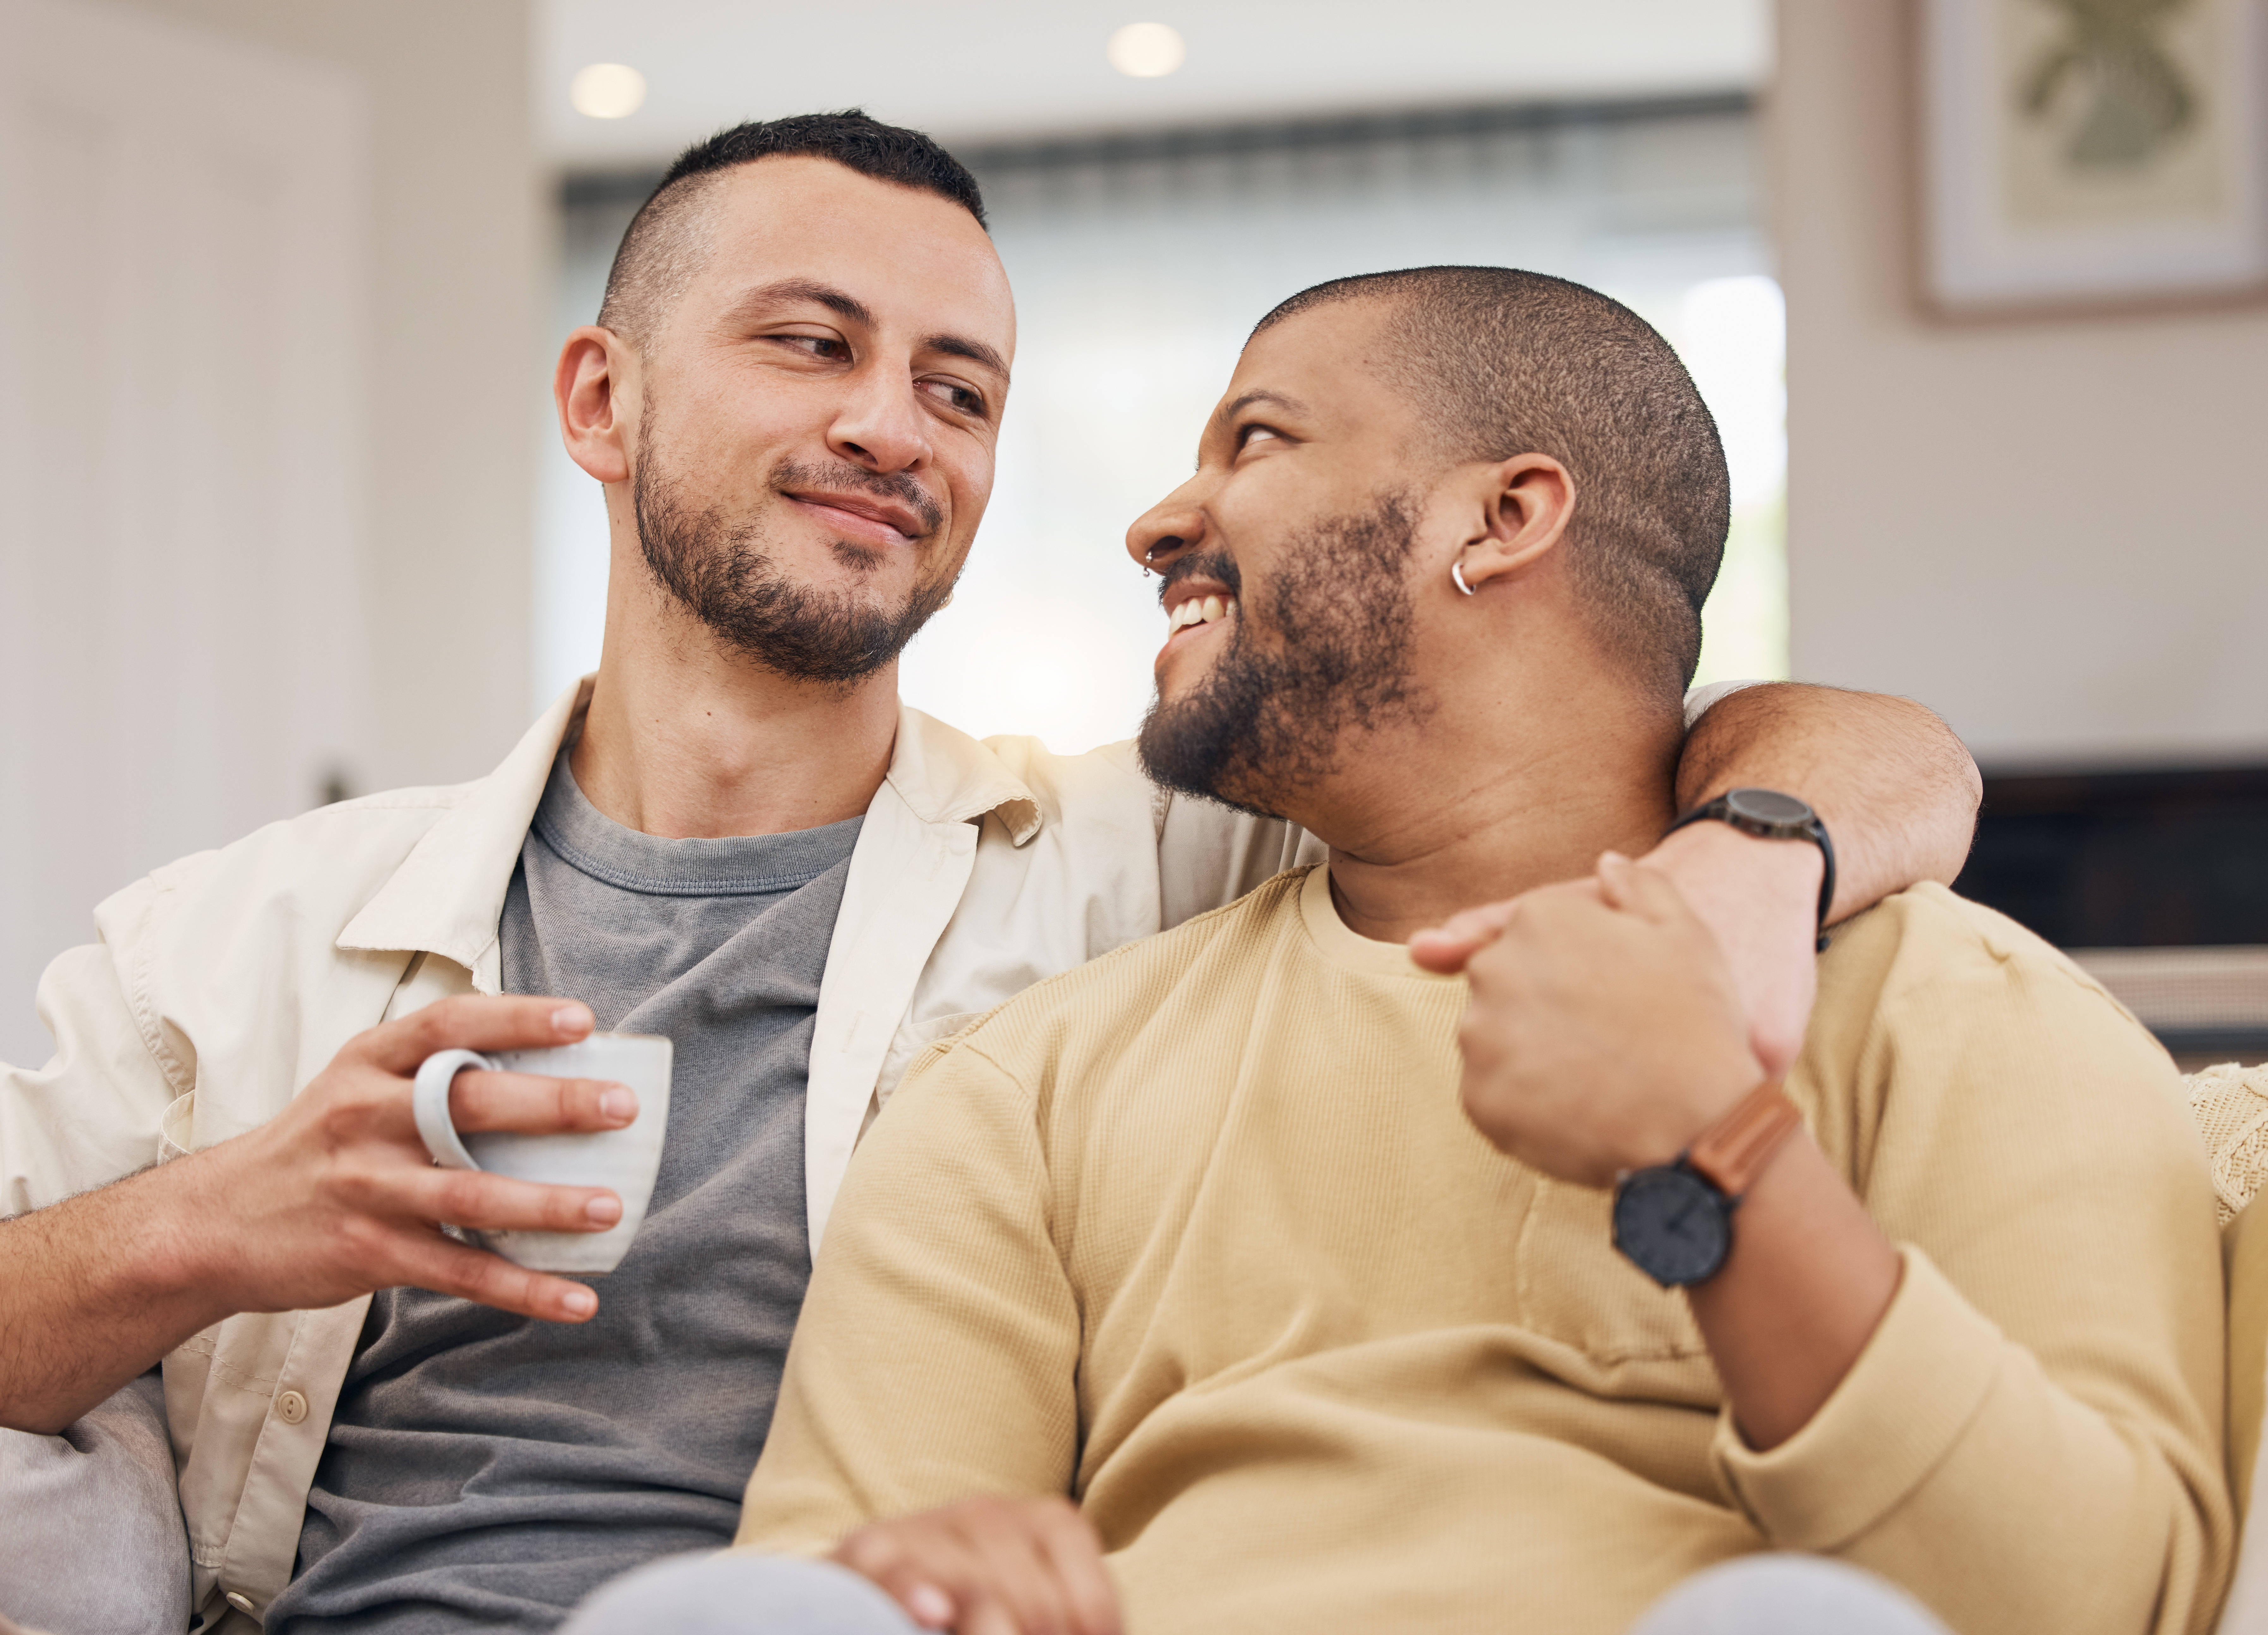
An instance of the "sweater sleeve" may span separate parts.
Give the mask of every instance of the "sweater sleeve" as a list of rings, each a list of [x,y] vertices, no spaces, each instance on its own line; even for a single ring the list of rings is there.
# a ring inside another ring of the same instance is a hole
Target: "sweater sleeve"
[[[2023,1631],[2182,1633],[2211,1628],[2233,1552],[2234,1531],[2220,1450],[2223,1323],[2212,1189],[2175,1071],[2154,1041],[2076,973],[2010,927],[2007,946],[1967,935],[1917,939],[1933,974],[1911,985],[1887,984],[1857,1055],[1851,1094],[1823,1086],[1822,1107],[1855,1109],[1843,1138],[1861,1196],[1904,1255],[1904,1279],[1889,1309],[1851,1373],[1801,1432],[1765,1454],[1747,1448],[1727,1415],[1712,1451],[1720,1482],[1775,1547],[1837,1555],[1900,1582],[1965,1635]],[[1918,910],[1925,918],[1961,913],[1950,898]]]
[[[821,1554],[866,1521],[916,1513],[974,1496],[1068,1493],[1073,1477],[1078,1433],[1075,1383],[1080,1352],[1080,1313],[1050,1232],[1050,1188],[1031,1094],[964,1036],[922,1057],[854,1156],[792,1342],[768,1443],[747,1488],[735,1548],[770,1553]]]

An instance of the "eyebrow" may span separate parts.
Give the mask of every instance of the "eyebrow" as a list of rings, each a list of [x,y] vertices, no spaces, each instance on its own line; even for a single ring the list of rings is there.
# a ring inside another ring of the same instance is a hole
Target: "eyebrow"
[[[871,309],[850,293],[814,280],[792,278],[748,289],[733,306],[736,313],[767,306],[801,300],[815,303],[852,321],[869,326],[875,321]]]
[[[1270,403],[1295,415],[1306,415],[1311,412],[1307,404],[1286,394],[1264,388],[1249,390],[1220,407],[1214,416],[1216,423],[1226,423],[1243,409],[1256,403]]]
[[[934,335],[924,338],[924,345],[932,350],[973,361],[994,372],[1005,381],[1010,378],[1010,370],[1006,361],[1000,352],[990,345],[968,338],[948,335]]]
[[[1241,410],[1256,403],[1272,404],[1295,416],[1306,416],[1313,413],[1308,406],[1301,401],[1285,394],[1264,388],[1256,388],[1246,392],[1219,408],[1211,417],[1211,426],[1224,427]],[[1197,463],[1201,468],[1203,458],[1201,453]]]
[[[744,314],[760,308],[801,300],[819,305],[853,322],[873,328],[877,322],[871,308],[850,293],[814,280],[791,278],[750,289],[734,305],[735,314]],[[929,350],[978,363],[1007,381],[1011,373],[1006,359],[996,348],[982,342],[946,333],[925,336],[922,344]]]

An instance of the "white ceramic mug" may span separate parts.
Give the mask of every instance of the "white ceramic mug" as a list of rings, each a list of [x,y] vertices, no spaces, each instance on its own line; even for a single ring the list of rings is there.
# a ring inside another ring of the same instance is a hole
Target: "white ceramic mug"
[[[644,1219],[658,1174],[668,1111],[673,1053],[672,1041],[657,1035],[597,1033],[575,1044],[486,1055],[461,1049],[439,1051],[422,1063],[414,1083],[413,1110],[419,1133],[433,1159],[445,1167],[480,1170],[535,1182],[610,1189],[621,1200],[623,1213],[615,1226],[596,1234],[526,1231],[468,1232],[475,1241],[531,1270],[596,1275],[610,1272],[623,1257]],[[456,1074],[467,1068],[622,1083],[636,1094],[639,1108],[630,1125],[610,1131],[542,1134],[483,1132],[460,1138],[449,1116],[449,1092]]]

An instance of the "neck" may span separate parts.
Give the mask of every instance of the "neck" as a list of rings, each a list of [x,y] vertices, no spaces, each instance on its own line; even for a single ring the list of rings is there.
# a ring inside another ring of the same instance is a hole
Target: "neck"
[[[787,832],[839,821],[865,813],[888,770],[898,719],[895,663],[849,687],[804,682],[781,675],[725,645],[644,574],[618,559],[610,589],[603,655],[584,727],[570,759],[577,783],[599,812],[630,829],[669,838],[721,837]]]
[[[1513,897],[1535,887],[1587,875],[1606,849],[1638,856],[1653,847],[1674,815],[1673,779],[1682,725],[1655,711],[1632,709],[1626,693],[1616,690],[1513,709],[1503,701],[1451,720],[1447,710],[1361,751],[1359,782],[1307,825],[1329,844],[1334,900],[1347,925],[1364,937],[1398,943],[1465,909]]]

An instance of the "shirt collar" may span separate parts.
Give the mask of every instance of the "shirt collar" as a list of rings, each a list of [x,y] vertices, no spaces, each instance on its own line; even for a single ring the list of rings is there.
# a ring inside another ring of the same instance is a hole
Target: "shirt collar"
[[[902,705],[887,782],[922,821],[933,823],[973,821],[997,814],[1015,846],[1021,848],[1040,831],[1043,820],[1042,806],[1032,792],[984,743],[911,707]]]
[[[519,853],[559,751],[586,712],[595,677],[585,676],[542,714],[491,775],[463,787],[458,801],[423,837],[394,873],[341,932],[335,945],[342,950],[431,952],[476,971],[496,941],[501,910]],[[902,705],[886,783],[924,823],[969,822],[997,813],[1014,845],[1021,848],[1043,827],[1041,803],[985,744],[917,710]]]
[[[534,724],[493,773],[463,787],[460,799],[421,839],[394,873],[342,932],[335,946],[343,950],[432,952],[474,969],[495,941],[504,895],[559,749],[586,711],[594,677],[585,677],[565,693]]]

